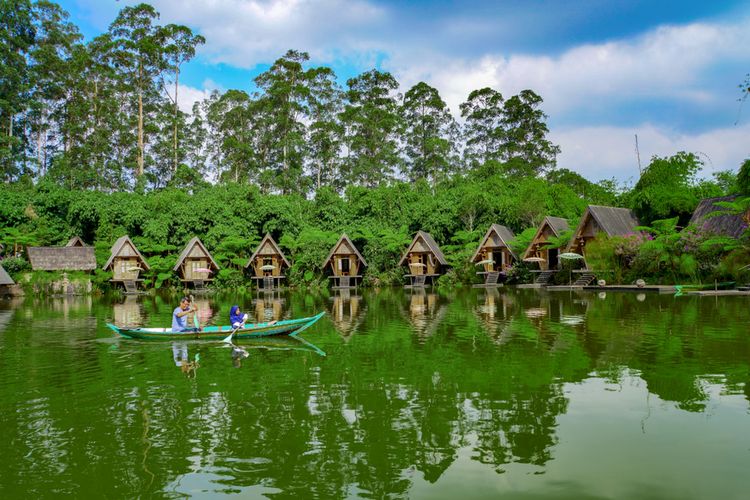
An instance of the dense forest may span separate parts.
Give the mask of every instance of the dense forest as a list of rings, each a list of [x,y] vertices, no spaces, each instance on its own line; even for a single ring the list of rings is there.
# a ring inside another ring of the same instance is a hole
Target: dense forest
[[[174,282],[170,269],[188,238],[198,234],[220,262],[219,286],[243,286],[242,266],[265,232],[270,232],[293,259],[290,282],[312,284],[321,282],[321,262],[342,231],[349,234],[370,264],[367,283],[399,283],[398,258],[417,229],[431,232],[454,266],[444,283],[469,282],[476,277],[468,258],[490,223],[501,223],[516,231],[519,250],[531,239],[534,228],[546,214],[567,218],[575,225],[588,203],[631,207],[652,235],[644,242],[605,241],[600,252],[617,256],[618,281],[643,276],[655,281],[741,278],[748,252],[747,238],[733,242],[705,235],[693,236],[689,246],[680,232],[701,198],[748,192],[750,161],[705,180],[698,176],[703,163],[697,154],[678,152],[669,157],[653,157],[634,186],[619,185],[613,180],[592,183],[575,172],[555,167],[559,148],[549,140],[542,98],[530,89],[508,97],[491,88],[475,89],[460,106],[460,116],[453,115],[437,90],[423,81],[404,91],[393,75],[373,68],[342,83],[329,67],[310,65],[308,53],[291,49],[253,80],[253,91],[231,90],[215,92],[185,113],[178,106],[181,70],[206,40],[186,26],[159,23],[159,14],[147,4],[123,8],[106,32],[86,42],[60,6],[47,1],[7,0],[0,3],[0,176],[0,237],[5,268],[15,275],[29,268],[19,250],[29,245],[59,245],[75,234],[97,247],[97,259],[104,261],[115,238],[128,233],[153,265],[149,278],[155,287]],[[739,213],[748,206],[744,197],[725,207]],[[107,273],[99,272],[97,278],[103,284]]]

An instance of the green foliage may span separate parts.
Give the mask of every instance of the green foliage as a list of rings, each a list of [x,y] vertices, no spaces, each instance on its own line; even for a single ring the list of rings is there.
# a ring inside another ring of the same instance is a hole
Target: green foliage
[[[568,229],[561,232],[560,236],[548,236],[546,245],[542,248],[549,249],[563,249],[567,247],[571,240],[574,232],[572,229]]]
[[[750,159],[746,159],[742,164],[737,175],[736,181],[737,191],[740,194],[744,196],[750,196]]]
[[[25,259],[21,257],[8,257],[1,260],[0,259],[0,263],[7,273],[16,281],[19,276],[24,272],[29,271],[31,268],[29,262]]]
[[[666,158],[654,156],[633,189],[625,198],[642,223],[649,224],[655,220],[673,217],[677,216],[682,224],[686,224],[699,201],[700,190],[696,183],[696,175],[704,163],[694,154],[690,153],[680,152],[673,156]]]
[[[534,227],[528,227],[521,232],[515,235],[515,237],[510,243],[511,248],[516,255],[520,258],[529,246],[534,238],[536,234],[538,228]]]

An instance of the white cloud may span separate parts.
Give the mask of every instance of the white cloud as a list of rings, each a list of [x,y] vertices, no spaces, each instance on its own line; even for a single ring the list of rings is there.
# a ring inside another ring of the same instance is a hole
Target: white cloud
[[[203,100],[210,96],[213,89],[209,87],[204,87],[204,89],[200,89],[188,86],[179,85],[178,94],[178,105],[181,111],[188,113],[192,113],[192,108],[195,102]]]
[[[226,63],[241,68],[251,68],[260,63],[269,63],[282,55],[289,49],[307,50],[317,60],[331,60],[342,50],[347,53],[371,50],[377,44],[367,42],[364,30],[380,23],[386,18],[385,10],[364,0],[226,0],[222,1],[190,0],[154,0],[154,5],[159,10],[164,21],[182,23],[196,28],[207,40],[207,44],[200,50],[213,62]]]
[[[524,55],[487,55],[473,59],[449,59],[440,55],[420,54],[411,49],[395,52],[387,64],[407,87],[422,79],[439,89],[454,111],[471,91],[482,86],[490,86],[499,90],[505,95],[512,95],[530,87],[545,99],[544,110],[551,115],[573,112],[582,107],[612,108],[614,104],[634,99],[676,99],[705,105],[716,101],[716,97],[704,88],[712,66],[718,63],[750,64],[750,19],[725,25],[698,23],[685,26],[665,26],[634,39],[575,47],[555,57]]]
[[[575,171],[587,178],[595,181],[614,177],[621,181],[637,180],[639,174],[635,143],[635,134],[637,134],[642,169],[646,167],[653,156],[670,156],[679,151],[695,152],[705,163],[702,175],[708,177],[715,172],[728,169],[736,171],[742,162],[750,156],[750,123],[740,126],[716,129],[704,133],[690,134],[679,133],[649,124],[643,124],[636,127],[612,127],[608,126],[576,128],[551,132],[551,140],[561,146],[563,152],[558,159],[558,166]]]

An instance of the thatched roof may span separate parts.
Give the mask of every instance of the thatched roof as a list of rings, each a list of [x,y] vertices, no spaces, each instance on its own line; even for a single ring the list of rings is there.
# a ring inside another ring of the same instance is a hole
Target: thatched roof
[[[197,258],[201,257],[208,258],[210,266],[216,270],[220,269],[218,265],[206,248],[202,243],[198,237],[193,237],[187,244],[180,255],[175,266],[174,265],[173,271],[177,271],[187,257]]]
[[[4,269],[1,264],[0,267],[0,285],[12,285],[16,283],[13,280]]]
[[[714,204],[718,202],[732,202],[737,199],[737,195],[703,199],[696,208],[690,220],[690,224],[696,226],[701,232],[718,236],[726,236],[736,238],[741,236],[748,226],[746,222],[741,215],[736,215],[728,213],[724,215],[709,216],[710,214],[725,210],[725,209]]]
[[[336,244],[332,248],[330,252],[326,258],[323,262],[322,267],[325,268],[325,267],[336,253],[339,248],[341,248],[342,244],[345,245],[346,249],[352,252],[347,251],[346,253],[349,254],[354,253],[364,266],[368,265],[363,257],[357,249],[351,240],[346,234],[342,234],[342,235]]]
[[[28,247],[27,252],[30,263],[33,270],[52,271],[78,270],[87,271],[95,270],[97,266],[95,254],[93,247],[65,246],[67,247]]]
[[[402,266],[414,246],[418,243],[420,239],[424,242],[430,252],[434,254],[440,264],[447,266],[448,263],[438,245],[430,234],[420,230],[416,234],[413,240],[399,262]]]
[[[638,220],[630,209],[624,208],[593,205],[589,205],[580,223],[576,233],[585,225],[587,213],[595,220],[600,228],[609,236],[624,236],[636,233],[636,228],[639,224]]]
[[[72,247],[76,246],[79,247],[83,247],[87,246],[79,236],[74,236],[69,240],[65,246],[68,247]]]
[[[547,216],[543,222],[546,222],[552,230],[556,237],[558,237],[565,231],[569,230],[569,225],[567,219],[558,217]]]
[[[117,256],[137,256],[147,271],[150,267],[145,259],[134,244],[127,235],[121,237],[113,244],[110,257],[103,267],[103,270],[108,270]]]
[[[257,256],[269,256],[276,255],[280,256],[287,267],[291,267],[291,265],[269,233],[267,233],[249,259],[245,267],[249,267]]]
[[[538,228],[529,246],[524,253],[523,258],[526,258],[530,256],[530,251],[534,245],[544,232],[545,227],[549,227],[555,237],[560,237],[563,232],[569,230],[569,225],[567,219],[558,217],[546,216]]]
[[[517,257],[510,247],[510,243],[515,237],[512,231],[505,226],[498,224],[492,224],[485,235],[475,253],[471,258],[471,262],[475,262],[479,258],[481,249],[488,245],[488,240],[494,235],[492,247],[506,247],[517,260]]]

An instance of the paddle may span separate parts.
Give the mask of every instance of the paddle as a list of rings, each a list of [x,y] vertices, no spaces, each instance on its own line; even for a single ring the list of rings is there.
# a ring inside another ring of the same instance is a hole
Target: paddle
[[[233,334],[240,328],[239,326],[235,328],[230,332],[230,335],[223,339],[224,344],[225,343],[230,343],[231,345]]]
[[[200,322],[198,317],[197,310],[195,310],[193,314],[193,323],[198,332],[200,332]],[[191,309],[194,309],[194,297],[192,294],[189,296],[190,300]]]

